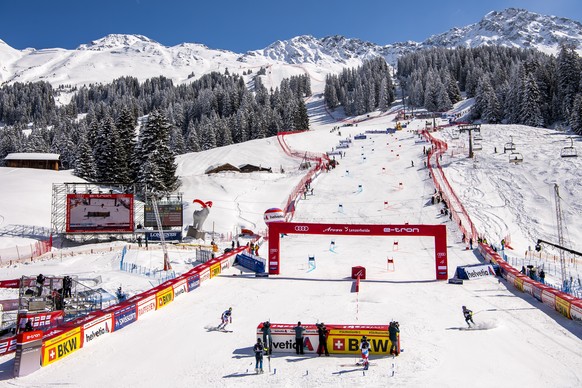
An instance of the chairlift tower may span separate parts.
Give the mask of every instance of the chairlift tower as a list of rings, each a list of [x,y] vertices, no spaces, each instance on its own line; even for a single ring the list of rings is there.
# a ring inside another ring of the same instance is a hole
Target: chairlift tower
[[[557,228],[558,236],[558,243],[560,246],[564,246],[563,227],[563,216],[560,199],[559,188],[558,184],[554,184],[555,199],[556,205]],[[565,276],[565,265],[564,250],[559,248],[559,252],[561,271],[561,275],[562,285],[564,284]]]
[[[473,158],[474,157],[473,148],[473,137],[472,133],[473,131],[479,133],[480,133],[480,129],[481,125],[479,124],[468,124],[464,125],[459,125],[458,127],[460,132],[468,132],[469,138],[469,158]]]

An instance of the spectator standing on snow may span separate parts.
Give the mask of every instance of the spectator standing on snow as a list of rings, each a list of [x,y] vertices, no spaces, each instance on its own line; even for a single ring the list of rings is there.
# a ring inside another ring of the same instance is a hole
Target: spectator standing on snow
[[[39,296],[39,298],[42,294],[44,283],[46,278],[45,277],[42,273],[38,275],[36,279],[37,287],[37,296]]]
[[[328,330],[327,329],[323,322],[322,323],[316,324],[318,332],[319,343],[317,351],[319,357],[323,352],[327,356],[329,356],[329,353],[327,345]]]
[[[271,325],[269,321],[265,321],[261,330],[263,334],[263,342],[268,355],[272,354],[272,342]]]
[[[389,330],[389,337],[391,344],[390,354],[398,356],[399,354],[399,334],[400,330],[399,327],[399,323],[395,321],[391,322],[390,321]]]
[[[253,350],[255,353],[256,364],[255,369],[256,373],[263,373],[263,356],[265,349],[263,344],[261,340],[261,338],[258,338],[256,343],[253,348]]]
[[[300,354],[303,355],[304,353],[304,334],[305,328],[301,326],[300,320],[295,328],[294,326],[295,336],[296,354]]]

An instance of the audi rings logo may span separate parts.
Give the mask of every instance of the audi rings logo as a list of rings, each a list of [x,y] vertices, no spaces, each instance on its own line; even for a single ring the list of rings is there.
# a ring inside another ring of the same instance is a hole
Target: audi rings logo
[[[309,227],[307,226],[295,226],[294,230],[297,232],[305,232],[309,231]]]

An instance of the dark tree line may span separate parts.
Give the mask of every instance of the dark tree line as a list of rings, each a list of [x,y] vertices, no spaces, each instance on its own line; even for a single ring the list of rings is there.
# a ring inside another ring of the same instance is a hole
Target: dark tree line
[[[581,77],[582,61],[573,48],[563,45],[557,57],[547,55],[536,50],[511,48],[496,46],[474,48],[459,48],[453,49],[435,48],[423,50],[403,56],[398,60],[398,77],[410,105],[419,107],[423,106],[432,111],[445,111],[451,108],[453,103],[460,101],[462,91],[469,98],[474,96],[475,102],[472,112],[472,118],[491,123],[514,123],[535,126],[550,126],[558,122],[571,127],[575,133],[582,134],[582,94]]]
[[[175,86],[170,79],[163,77],[149,79],[142,83],[132,77],[122,77],[109,84],[96,84],[77,88],[69,104],[58,108],[55,103],[56,92],[46,82],[7,85],[0,89],[0,121],[7,125],[0,129],[0,159],[12,152],[52,152],[61,154],[62,167],[74,169],[76,175],[95,182],[144,182],[152,187],[158,182],[158,191],[170,191],[176,187],[174,155],[203,150],[275,135],[280,131],[310,129],[304,98],[311,95],[310,78],[306,75],[287,78],[274,90],[267,90],[257,75],[249,86],[239,75],[230,75],[227,70],[224,74],[210,73],[191,83]]]
[[[388,66],[383,58],[377,58],[363,62],[362,66],[356,68],[344,69],[339,75],[331,74],[326,76],[324,95],[325,103],[329,109],[334,110],[341,105],[344,109],[345,114],[349,116],[361,115],[378,109],[382,111],[386,111],[394,100],[394,90],[392,80]]]

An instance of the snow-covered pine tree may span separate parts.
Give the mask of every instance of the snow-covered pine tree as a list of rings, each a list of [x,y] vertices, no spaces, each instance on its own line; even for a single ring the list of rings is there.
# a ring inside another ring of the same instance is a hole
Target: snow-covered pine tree
[[[294,125],[293,129],[298,130],[309,130],[309,119],[306,106],[303,99],[298,99],[298,103],[294,115]]]
[[[76,150],[76,157],[74,169],[74,175],[78,177],[82,178],[88,181],[94,181],[96,176],[94,168],[94,164],[93,153],[90,147],[85,131],[80,131],[79,136],[78,142]]]
[[[137,159],[139,161],[138,182],[147,185],[149,191],[161,194],[165,194],[173,192],[178,187],[179,182],[176,176],[176,167],[174,154],[169,147],[169,132],[171,125],[162,113],[158,110],[154,110],[149,115],[147,121],[138,138]]]
[[[578,94],[575,98],[572,108],[571,113],[570,123],[572,131],[577,134],[582,136],[582,94]]]
[[[128,107],[124,106],[118,116],[115,125],[118,131],[120,145],[122,152],[120,152],[120,179],[127,179],[120,182],[129,182],[134,180],[136,176],[135,161],[136,135],[136,118]]]
[[[520,107],[520,113],[521,123],[531,126],[540,127],[544,124],[540,108],[541,104],[541,100],[539,90],[534,76],[531,73],[526,75],[522,92],[522,103]]]

